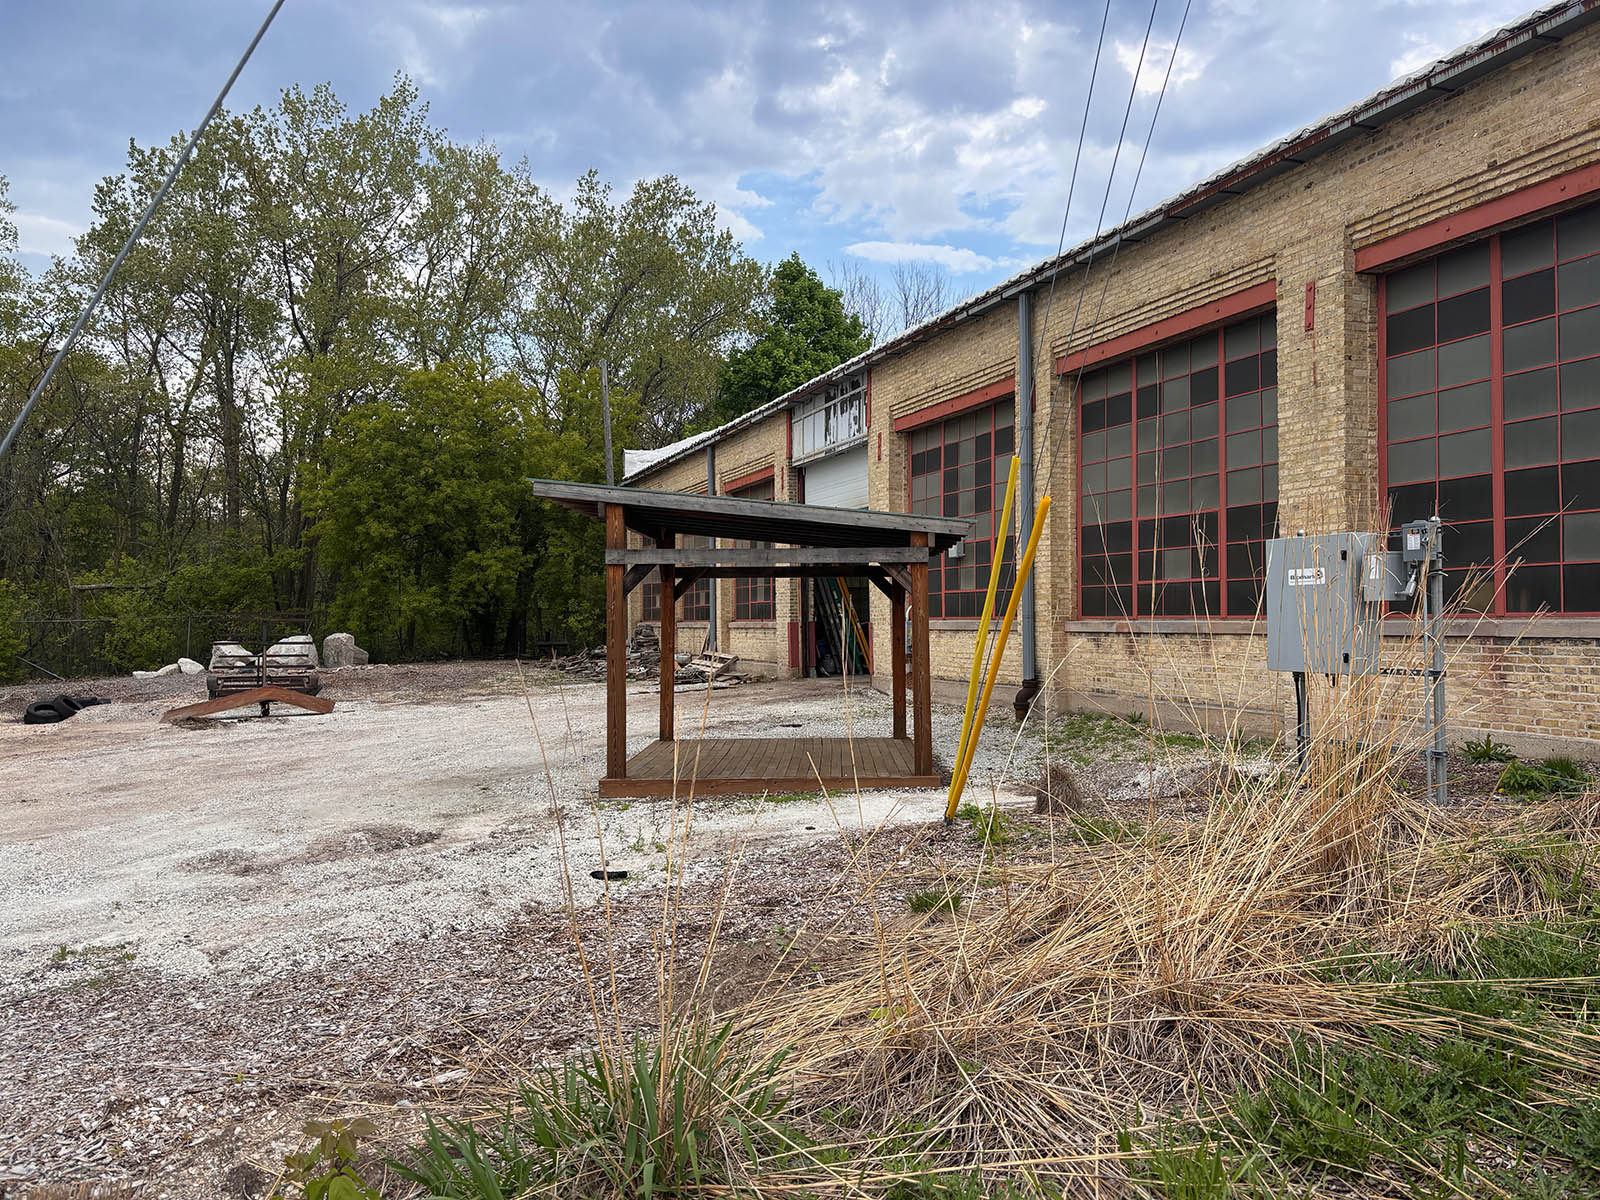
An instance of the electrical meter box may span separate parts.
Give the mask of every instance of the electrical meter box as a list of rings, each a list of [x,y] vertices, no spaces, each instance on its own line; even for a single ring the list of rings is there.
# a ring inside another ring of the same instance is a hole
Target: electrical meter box
[[[1374,553],[1387,565],[1383,536],[1369,532],[1276,538],[1268,541],[1265,592],[1268,668],[1274,670],[1332,675],[1368,674],[1378,670],[1382,604],[1371,601],[1364,580]]]
[[[1414,594],[1416,580],[1415,575],[1404,559],[1402,550],[1373,549],[1366,557],[1366,565],[1363,577],[1363,596],[1366,601],[1380,604],[1407,598]]]

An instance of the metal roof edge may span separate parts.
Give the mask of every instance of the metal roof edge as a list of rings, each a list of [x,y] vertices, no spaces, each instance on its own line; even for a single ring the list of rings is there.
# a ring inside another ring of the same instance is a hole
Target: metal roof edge
[[[1306,126],[1213,173],[1195,185],[1067,251],[1024,270],[836,366],[762,406],[704,433],[702,440],[623,478],[624,484],[684,458],[688,453],[789,407],[819,387],[900,353],[946,327],[960,324],[1059,275],[1092,262],[1122,241],[1139,242],[1170,224],[1182,221],[1242,193],[1282,172],[1318,158],[1357,134],[1374,131],[1435,99],[1441,99],[1537,49],[1554,44],[1600,18],[1600,0],[1563,0],[1531,10],[1513,21],[1388,84],[1351,105]]]

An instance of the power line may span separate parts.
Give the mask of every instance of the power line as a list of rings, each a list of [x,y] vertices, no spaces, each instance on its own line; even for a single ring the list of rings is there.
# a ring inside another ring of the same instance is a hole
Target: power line
[[[1151,32],[1160,0],[1154,0],[1129,95],[1095,233],[1085,262],[1072,323],[1062,344],[1070,346],[1076,333],[1104,220],[1104,216],[1114,182],[1114,176],[1149,42]],[[1120,226],[1125,226],[1129,218],[1164,98],[1177,57],[1192,0],[1185,0],[1185,4],[1147,132]],[[1113,268],[1122,243],[1120,235],[1113,244],[1110,257],[1103,269],[1102,288],[1094,316],[1085,334],[1090,341],[1101,318]],[[1041,471],[1048,478],[1063,438],[1076,423],[1070,420],[1061,423],[1047,447]],[[1070,391],[1075,389],[1083,374],[1081,362]],[[1044,349],[1047,356],[1050,352],[1047,342]]]
[[[1112,0],[1106,0],[1089,83],[1066,199],[1055,257],[1058,261],[1063,252],[1065,240],[1095,86]],[[1041,329],[1047,330],[1056,284],[1060,274],[1059,269],[1053,273],[1041,324]]]
[[[231,88],[285,1],[275,0],[272,7],[207,112],[191,136],[108,269],[98,288],[76,321],[40,379],[31,392],[0,446],[0,460],[8,452],[33,408],[87,324],[123,262],[137,242],[211,121],[220,109]]]

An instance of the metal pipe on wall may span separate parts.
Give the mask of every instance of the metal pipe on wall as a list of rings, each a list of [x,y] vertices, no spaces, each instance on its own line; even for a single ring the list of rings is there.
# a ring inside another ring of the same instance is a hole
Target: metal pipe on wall
[[[1018,492],[1016,504],[1019,520],[1018,547],[1029,543],[1035,517],[1034,486],[1034,375],[1031,318],[1031,293],[1025,290],[1018,293],[1018,356],[1014,400],[1015,410],[1016,454],[1018,462]],[[1037,672],[1034,577],[1031,571],[1023,581],[1020,608],[1022,685],[1012,702],[1019,720],[1025,716],[1040,687]]]
[[[712,578],[709,582],[709,600],[707,630],[705,648],[711,651],[718,649],[718,607],[717,603],[720,581]],[[716,476],[716,443],[714,439],[706,447],[706,495],[711,496],[717,495]]]

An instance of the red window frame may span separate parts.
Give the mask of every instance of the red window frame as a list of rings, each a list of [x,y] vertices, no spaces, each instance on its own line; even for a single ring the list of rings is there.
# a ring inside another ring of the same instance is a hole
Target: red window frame
[[[661,587],[659,573],[653,571],[641,585],[641,599],[642,605],[641,620],[659,622],[661,618]],[[657,542],[647,537],[643,539],[644,548],[655,548]]]
[[[733,620],[738,621],[772,621],[776,619],[776,595],[775,580],[772,576],[760,577],[737,576],[734,581],[734,607]],[[775,497],[774,480],[770,477],[730,493],[738,498],[772,501]],[[736,539],[729,544],[735,547],[768,547],[771,543],[740,540]]]
[[[679,621],[709,621],[711,580],[703,578],[695,583],[686,594],[680,595],[677,608]],[[651,576],[641,583],[642,599],[641,621],[658,621],[661,619],[661,586],[658,573],[652,572]],[[710,547],[711,539],[701,535],[683,535],[682,546]],[[653,548],[656,542],[646,537],[645,548]]]
[[[685,622],[710,622],[712,581],[702,576],[680,597],[679,620]],[[681,538],[681,545],[685,548],[709,548],[714,541],[707,535],[684,534]]]
[[[1259,612],[1264,572],[1264,544],[1275,532],[1278,494],[1276,307],[1078,374],[1075,406],[1078,424],[1078,611],[1088,618],[1140,616],[1254,618]]]
[[[1378,282],[1379,481],[1381,502],[1394,527],[1437,513],[1445,523],[1446,596],[1459,607],[1498,616],[1550,611],[1574,615],[1600,615],[1600,203],[1499,232],[1384,274]],[[1470,348],[1477,357],[1471,379],[1460,373]],[[1486,338],[1487,355],[1469,344]],[[1482,261],[1481,284],[1472,268]]]
[[[975,534],[965,541],[961,558],[935,558],[929,568],[929,617],[936,619],[979,619],[996,542],[995,536],[1015,443],[1015,417],[1013,399],[1009,397],[910,430],[909,511],[916,513],[969,517],[975,521]],[[1014,534],[1006,530],[1002,548],[1002,573],[996,599],[997,615],[1009,601],[1015,558]]]

